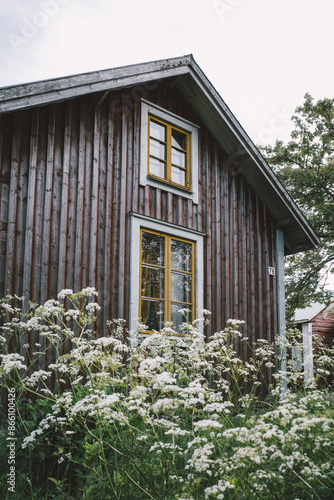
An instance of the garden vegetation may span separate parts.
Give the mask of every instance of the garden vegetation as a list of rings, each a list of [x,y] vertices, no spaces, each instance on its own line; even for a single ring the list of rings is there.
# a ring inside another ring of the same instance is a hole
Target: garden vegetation
[[[204,342],[203,332],[209,321],[209,311],[203,311],[203,319],[181,325],[184,336],[174,336],[171,324],[166,324],[162,332],[144,337],[145,326],[138,323],[137,332],[127,332],[123,320],[111,322],[109,336],[96,338],[93,322],[100,309],[95,289],[87,288],[78,293],[63,289],[56,300],[48,300],[44,305],[26,304],[22,298],[8,296],[0,302],[3,319],[0,362],[0,384],[5,398],[15,393],[16,428],[15,457],[15,491],[8,491],[8,414],[6,404],[3,405],[0,432],[1,498],[34,499],[103,499],[206,500],[219,499],[242,500],[274,499],[281,500],[332,499],[334,494],[334,400],[331,383],[334,370],[333,350],[319,344],[314,353],[315,375],[305,383],[303,374],[288,354],[301,343],[299,331],[287,330],[287,341],[270,345],[263,338],[254,343],[244,337],[242,322],[230,319],[226,328]],[[236,354],[242,351],[251,353],[247,361]],[[44,370],[46,356],[54,361]],[[286,356],[288,360],[286,372],[282,368]],[[28,346],[28,335],[36,341]]]

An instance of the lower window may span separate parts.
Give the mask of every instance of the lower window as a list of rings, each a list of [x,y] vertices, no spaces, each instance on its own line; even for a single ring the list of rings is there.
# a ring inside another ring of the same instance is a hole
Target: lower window
[[[165,322],[172,322],[175,332],[181,333],[180,326],[183,321],[193,321],[195,308],[195,243],[190,241],[165,234],[144,229],[141,229],[140,289],[139,314],[143,323],[148,327],[148,331],[158,331],[162,329]]]

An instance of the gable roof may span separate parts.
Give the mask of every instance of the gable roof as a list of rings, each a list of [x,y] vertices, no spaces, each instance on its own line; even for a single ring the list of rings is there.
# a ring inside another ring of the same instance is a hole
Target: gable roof
[[[303,309],[296,309],[294,317],[294,321],[297,323],[301,323],[310,322],[310,321],[327,307],[325,304],[317,303],[312,303],[310,306]]]
[[[226,160],[237,161],[238,168],[278,222],[277,226],[283,230],[285,235],[286,255],[316,247],[319,242],[317,236],[301,212],[275,175],[245,131],[195,61],[192,55],[98,71],[54,79],[0,88],[0,114],[44,105],[98,92],[107,92],[137,85],[150,84],[154,81],[174,77],[174,83],[230,157]]]
[[[304,323],[312,321],[317,315],[323,312],[325,316],[333,312],[333,307],[334,301],[329,305],[324,304],[316,302],[309,305],[309,306],[303,309],[296,309],[294,315],[294,319],[295,323]]]

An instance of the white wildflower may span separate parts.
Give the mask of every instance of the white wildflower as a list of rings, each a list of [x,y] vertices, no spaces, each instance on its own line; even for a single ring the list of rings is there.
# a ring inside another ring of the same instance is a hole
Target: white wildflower
[[[229,407],[234,407],[233,403],[229,401],[224,401],[226,402],[214,402],[206,404],[203,410],[211,413],[214,412],[221,413],[223,412],[227,414],[230,413]]]
[[[81,294],[85,296],[92,296],[90,295],[98,296],[98,293],[94,287],[87,287],[81,290]]]
[[[25,361],[24,357],[19,355],[18,353],[12,353],[4,355],[0,354],[0,357],[2,361],[2,363],[0,366],[0,375],[2,371],[3,372],[7,374],[8,374],[14,369],[20,370],[21,369],[27,369],[27,366],[21,362]]]
[[[206,430],[210,428],[217,429],[219,429],[223,427],[219,422],[213,420],[207,419],[203,419],[205,420],[201,420],[194,423],[194,431],[203,430],[201,431]]]
[[[38,308],[37,307],[36,313],[37,315],[41,315],[43,317],[48,317],[56,315],[62,312],[62,309],[59,302],[52,299],[51,299],[47,301],[43,305]]]
[[[72,317],[75,321],[76,320],[78,319],[80,315],[80,311],[77,309],[68,309],[64,314],[64,316],[68,322]]]
[[[61,290],[58,294],[58,298],[60,299],[64,299],[68,296],[73,294],[74,293],[73,290],[69,289],[65,289]]]
[[[165,430],[165,435],[179,436],[183,436],[191,434],[187,430],[179,428],[180,427],[174,427],[176,428],[172,428],[166,431]]]
[[[43,380],[44,381],[48,379],[51,375],[51,372],[46,371],[42,370],[40,370],[35,372],[29,377],[27,377],[23,379],[24,384],[28,387],[33,387],[37,384],[39,380]]]
[[[213,486],[209,487],[204,490],[205,496],[205,500],[209,499],[210,495],[215,495],[216,499],[220,500],[224,498],[224,493],[226,490],[235,488],[235,485],[231,484],[228,480],[225,481],[219,480],[217,484]],[[218,493],[222,493],[222,494],[218,494]]]
[[[107,395],[106,398],[97,403],[96,407],[101,408],[109,407],[120,401],[120,399],[118,395],[116,394],[110,394],[112,395]]]
[[[20,326],[27,328],[29,330],[36,329],[40,328],[40,318],[35,316],[33,316],[24,324],[21,323]]]
[[[156,413],[160,411],[164,411],[178,408],[180,404],[179,400],[175,399],[167,398],[161,398],[155,402],[152,407],[153,411]]]
[[[232,319],[228,319],[227,322],[230,326],[238,327],[246,322],[243,320]]]
[[[39,428],[37,429],[32,431],[30,435],[25,438],[24,439],[22,445],[22,449],[26,448],[27,446],[31,444],[35,441],[37,436],[42,434],[43,432],[43,430]]]
[[[183,309],[179,309],[178,312],[184,316],[185,316],[192,311],[188,308],[181,308]]]
[[[190,467],[194,468],[198,472],[205,472],[211,476],[212,474],[210,468],[213,461],[210,457],[213,454],[214,448],[213,444],[208,443],[203,446],[195,449],[192,456],[188,461],[188,465],[186,467],[187,470]]]
[[[86,310],[89,312],[94,313],[96,309],[96,311],[97,311],[101,310],[101,306],[97,303],[96,302],[92,302],[86,305]]]
[[[166,392],[171,391],[177,392],[181,390],[176,384],[176,378],[171,375],[171,373],[165,371],[156,375],[154,378],[153,389],[158,389]]]

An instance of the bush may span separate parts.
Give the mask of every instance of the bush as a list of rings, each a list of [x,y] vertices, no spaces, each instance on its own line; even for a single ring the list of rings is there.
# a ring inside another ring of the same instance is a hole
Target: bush
[[[276,346],[263,340],[247,347],[252,356],[246,361],[236,356],[236,344],[249,342],[240,333],[240,321],[230,319],[226,329],[213,335],[209,343],[204,343],[201,331],[208,321],[208,311],[201,320],[182,324],[184,336],[173,336],[172,324],[166,324],[163,331],[138,341],[138,333],[146,329],[139,323],[137,332],[126,332],[123,319],[110,323],[110,336],[95,339],[93,325],[99,309],[94,288],[87,288],[78,293],[67,290],[60,292],[57,300],[48,301],[42,306],[18,307],[19,297],[8,297],[1,302],[4,319],[0,373],[0,382],[13,410],[5,412],[1,430],[2,498],[79,498],[152,499],[156,500],[225,499],[329,499],[333,497],[333,478],[334,409],[331,388],[317,387],[319,377],[324,381],[324,361],[328,372],[333,371],[333,357],[320,359],[313,383],[304,390],[299,371],[290,366],[287,373],[282,372]],[[10,470],[8,442],[15,445],[14,461],[15,471],[14,490],[7,481]],[[39,370],[39,362],[47,355],[56,359],[46,370]],[[268,379],[267,371],[273,371],[272,384],[267,387],[267,396],[263,398],[260,390]],[[287,344],[278,350],[282,354],[298,341],[289,331]],[[38,340],[34,346],[24,343],[28,335]],[[63,344],[72,346],[66,355],[61,355]],[[26,356],[17,354],[19,344],[24,345]],[[12,420],[14,401],[16,421]]]

